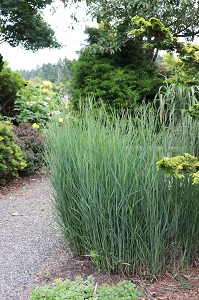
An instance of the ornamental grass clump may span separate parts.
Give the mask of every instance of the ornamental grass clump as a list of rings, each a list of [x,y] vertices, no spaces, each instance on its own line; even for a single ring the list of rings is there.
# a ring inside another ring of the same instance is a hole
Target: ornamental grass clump
[[[193,186],[191,181],[187,175],[180,180],[173,178],[166,178],[163,173],[156,170],[156,162],[164,156],[178,155],[185,152],[193,153],[195,142],[195,134],[190,134],[190,130],[196,134],[198,129],[194,123],[183,121],[171,130],[165,126],[159,124],[159,116],[153,108],[146,108],[139,111],[135,122],[129,115],[119,119],[114,115],[110,117],[99,111],[99,116],[92,115],[92,111],[86,111],[84,115],[64,123],[62,127],[56,123],[51,124],[47,133],[48,148],[46,154],[51,170],[51,181],[54,189],[53,202],[55,216],[65,238],[73,253],[88,256],[95,262],[96,266],[109,272],[115,271],[129,274],[130,273],[146,276],[155,276],[164,271],[169,266],[173,268],[181,267],[187,262],[192,262],[197,256],[199,245],[199,206],[198,198],[199,192],[199,186]]]

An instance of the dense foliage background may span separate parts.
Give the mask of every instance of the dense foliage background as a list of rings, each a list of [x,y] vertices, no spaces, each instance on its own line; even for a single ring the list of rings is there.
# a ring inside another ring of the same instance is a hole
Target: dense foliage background
[[[199,87],[199,46],[191,42],[199,35],[198,20],[198,1],[122,1],[117,0],[105,1],[96,1],[86,0],[87,12],[99,23],[97,28],[86,28],[87,38],[87,45],[82,48],[76,61],[71,61],[66,58],[54,64],[45,64],[32,70],[12,71],[0,56],[0,166],[1,184],[5,184],[22,172],[29,173],[48,168],[54,190],[53,204],[58,224],[73,253],[90,257],[97,267],[106,271],[140,275],[153,278],[169,269],[175,273],[191,264],[198,258],[199,242],[199,201],[199,173],[199,127],[198,123]],[[14,1],[0,1],[1,19],[1,39],[8,42],[13,46],[20,44],[25,48],[34,50],[45,47],[59,47],[52,31],[42,18],[41,9],[54,1],[19,1],[14,7]],[[67,5],[83,1],[63,1]],[[31,26],[24,32],[27,24]],[[178,38],[183,36],[184,42]]]

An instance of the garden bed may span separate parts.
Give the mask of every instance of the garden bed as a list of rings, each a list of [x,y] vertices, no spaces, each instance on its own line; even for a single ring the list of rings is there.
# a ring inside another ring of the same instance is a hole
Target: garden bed
[[[2,269],[1,284],[2,289],[1,294],[3,300],[15,299],[22,300],[28,300],[30,292],[36,285],[51,285],[55,279],[60,278],[63,280],[67,278],[74,279],[77,275],[86,278],[90,275],[94,276],[95,280],[100,284],[106,282],[109,284],[114,284],[125,279],[130,279],[142,293],[141,299],[177,300],[177,299],[184,300],[190,299],[195,300],[199,299],[199,264],[197,261],[190,269],[187,273],[172,274],[168,272],[156,281],[133,277],[126,277],[115,274],[110,275],[96,269],[93,263],[85,258],[77,257],[72,256],[66,246],[62,241],[59,231],[51,216],[50,209],[50,195],[51,191],[49,179],[46,175],[41,175],[35,172],[33,175],[21,177],[2,189],[0,193],[1,219],[0,219],[3,236],[1,240],[0,260],[4,261],[4,265]]]

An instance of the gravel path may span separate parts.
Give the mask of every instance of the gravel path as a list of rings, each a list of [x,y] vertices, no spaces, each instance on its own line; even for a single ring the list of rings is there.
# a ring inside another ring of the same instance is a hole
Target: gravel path
[[[55,223],[51,216],[50,207],[50,193],[49,180],[46,176],[26,179],[25,184],[5,193],[0,193],[0,271],[1,269],[0,284],[1,288],[0,293],[0,300],[28,300],[30,292],[36,286],[42,283],[46,283],[53,275],[53,278],[60,277],[59,274],[60,269],[66,267],[69,261],[70,255],[66,247],[62,242],[59,232]]]
[[[120,276],[114,275],[109,275],[96,269],[93,263],[86,259],[72,256],[62,239],[59,229],[52,216],[51,209],[51,195],[52,191],[49,178],[43,175],[33,174],[33,175],[14,181],[9,188],[0,192],[0,288],[0,300],[29,300],[30,293],[36,286],[50,284],[57,278],[61,278],[63,280],[67,278],[74,279],[78,276],[85,278],[90,275],[94,276],[98,283],[106,282],[111,283],[119,281]]]

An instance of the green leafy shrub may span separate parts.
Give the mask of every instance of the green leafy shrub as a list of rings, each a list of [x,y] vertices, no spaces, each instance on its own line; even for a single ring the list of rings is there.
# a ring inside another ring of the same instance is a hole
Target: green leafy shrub
[[[0,75],[0,113],[4,116],[13,117],[14,115],[13,109],[14,107],[14,102],[17,97],[17,93],[23,88],[26,82],[25,81],[22,77],[21,73],[17,71],[13,71],[4,63],[5,67],[1,70]]]
[[[28,173],[32,173],[33,172],[40,167],[44,166],[44,158],[43,154],[45,145],[45,140],[42,134],[38,129],[34,128],[33,129],[29,123],[20,123],[18,126],[14,126],[14,131],[17,137],[16,141],[17,143],[20,147],[26,160],[27,165],[25,169],[24,168],[24,172]]]
[[[71,299],[85,300],[83,299],[98,300],[98,299],[105,300],[112,300],[119,299],[128,300],[126,299],[133,300],[137,300],[140,293],[135,287],[135,285],[129,281],[124,281],[112,286],[106,285],[108,284],[103,284],[98,287],[94,285],[94,280],[91,276],[84,280],[79,277],[74,281],[66,280],[55,285],[50,287],[48,286],[41,287],[37,287],[34,291],[32,291],[30,296],[30,300],[51,300],[58,299],[56,300],[66,299],[73,300]]]
[[[8,121],[4,122],[0,121],[0,185],[4,184],[11,179],[18,176],[18,171],[22,170],[26,167],[26,163],[21,148],[20,150],[20,146],[16,143],[16,137],[13,131],[13,127],[12,126]]]
[[[45,125],[52,116],[57,116],[57,118],[61,116],[61,112],[64,108],[63,102],[61,99],[59,91],[54,84],[49,81],[42,81],[36,78],[28,81],[27,86],[18,93],[17,98],[14,105],[14,110],[16,114],[15,118],[16,122],[20,123],[27,122],[32,124],[37,123],[41,127]]]

